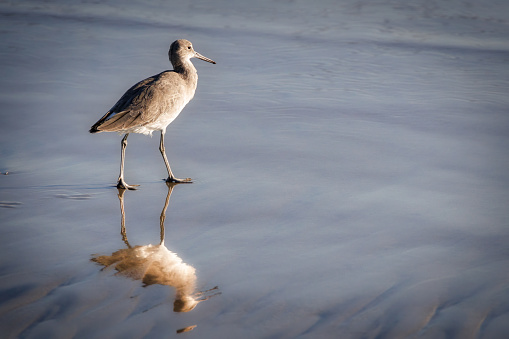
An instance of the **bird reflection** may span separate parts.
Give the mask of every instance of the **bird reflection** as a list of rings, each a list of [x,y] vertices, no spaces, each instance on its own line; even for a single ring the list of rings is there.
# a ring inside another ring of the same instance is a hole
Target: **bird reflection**
[[[121,217],[121,231],[122,239],[128,248],[118,250],[110,255],[96,256],[91,260],[106,267],[112,266],[118,271],[116,274],[142,281],[145,286],[156,284],[167,285],[175,288],[176,292],[174,307],[174,312],[187,312],[193,310],[199,302],[209,299],[212,296],[219,294],[217,286],[210,290],[200,292],[196,292],[196,272],[193,267],[183,262],[181,258],[175,253],[167,249],[164,243],[165,237],[165,230],[164,223],[171,194],[174,188],[177,183],[167,183],[168,191],[163,209],[160,216],[160,245],[131,246],[127,237],[125,223],[124,197],[125,189],[118,189],[118,197],[120,201]]]

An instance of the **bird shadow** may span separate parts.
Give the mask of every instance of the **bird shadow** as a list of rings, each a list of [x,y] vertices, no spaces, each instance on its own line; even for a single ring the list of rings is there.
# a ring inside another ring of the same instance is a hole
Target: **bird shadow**
[[[169,250],[165,244],[165,225],[166,214],[172,192],[178,183],[167,183],[168,190],[160,217],[160,242],[156,245],[132,245],[127,236],[124,202],[125,189],[118,189],[118,198],[120,203],[121,219],[121,237],[127,248],[120,249],[109,255],[93,255],[92,261],[103,266],[102,270],[113,267],[116,271],[115,275],[142,281],[144,287],[156,284],[169,286],[175,289],[175,296],[173,307],[173,312],[188,312],[192,310],[201,302],[209,299],[214,296],[221,294],[218,287],[203,291],[197,291],[196,284],[197,278],[195,268],[185,263],[176,253]]]

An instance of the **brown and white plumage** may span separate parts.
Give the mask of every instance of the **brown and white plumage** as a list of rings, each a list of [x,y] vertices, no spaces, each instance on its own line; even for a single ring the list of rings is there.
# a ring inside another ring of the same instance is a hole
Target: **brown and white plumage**
[[[182,110],[193,97],[197,86],[198,76],[195,68],[190,59],[194,57],[215,64],[215,62],[194,51],[191,42],[181,39],[172,43],[169,52],[169,57],[174,69],[169,71],[165,71],[141,81],[131,87],[109,111],[91,127],[90,133],[107,132],[117,132],[125,134],[122,140],[121,169],[117,185],[118,188],[136,189],[132,186],[125,183],[123,173],[125,150],[129,133],[138,133],[151,135],[153,131],[161,131],[160,150],[166,165],[168,173],[168,182],[190,182],[190,179],[178,179],[173,176],[165,154],[164,145],[164,136],[167,126],[179,115]]]

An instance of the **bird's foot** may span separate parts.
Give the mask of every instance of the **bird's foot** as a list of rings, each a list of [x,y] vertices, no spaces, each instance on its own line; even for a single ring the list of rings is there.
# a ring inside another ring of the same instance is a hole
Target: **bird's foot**
[[[183,179],[179,179],[174,177],[168,177],[165,181],[168,183],[192,183],[192,179],[190,178]]]
[[[122,178],[120,179],[119,179],[116,187],[119,189],[123,189],[136,190],[138,185],[128,185]]]

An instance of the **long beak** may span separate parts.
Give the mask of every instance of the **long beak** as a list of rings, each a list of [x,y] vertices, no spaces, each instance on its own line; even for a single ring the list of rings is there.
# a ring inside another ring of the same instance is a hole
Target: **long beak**
[[[204,61],[214,64],[215,64],[217,63],[212,60],[202,55],[197,52],[195,52],[195,57]]]

